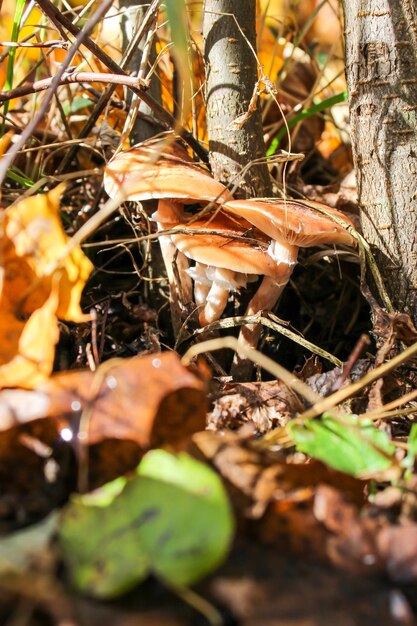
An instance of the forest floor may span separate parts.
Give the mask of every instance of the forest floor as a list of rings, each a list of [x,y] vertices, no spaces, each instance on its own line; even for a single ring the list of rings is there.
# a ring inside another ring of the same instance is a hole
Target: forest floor
[[[417,331],[406,314],[386,312],[368,285],[366,244],[305,248],[276,309],[257,315],[265,333],[255,353],[253,376],[241,382],[229,373],[244,312],[260,281],[230,294],[223,316],[202,332],[194,303],[180,302],[180,331],[173,320],[172,296],[163,266],[155,221],[156,202],[112,202],[103,188],[103,175],[116,148],[129,144],[122,139],[126,116],[120,84],[108,98],[103,114],[96,106],[106,88],[98,75],[109,70],[102,52],[113,48],[102,29],[91,36],[102,47],[99,60],[85,47],[90,74],[77,79],[71,69],[62,85],[43,92],[35,81],[50,81],[66,57],[70,30],[64,12],[43,1],[51,15],[44,17],[35,6],[21,24],[16,16],[26,3],[3,3],[2,41],[28,41],[35,45],[1,57],[0,80],[3,124],[0,142],[2,284],[0,314],[0,623],[9,626],[132,626],[136,625],[313,626],[409,625],[417,623],[417,405]],[[355,179],[348,135],[346,97],[338,85],[319,91],[323,108],[306,103],[313,87],[322,84],[316,57],[281,37],[278,49],[267,21],[260,47],[283,91],[279,103],[294,131],[291,152],[306,158],[269,167],[276,186],[300,203],[321,202],[360,229]],[[266,100],[261,102],[269,151],[288,148],[284,137],[273,147],[282,127],[281,111],[273,113]],[[205,151],[204,104],[199,98],[204,77],[195,72],[194,140]],[[161,52],[159,76],[165,86],[164,107],[173,111],[173,79],[169,51]],[[292,72],[279,73],[289,58],[282,51],[291,45]],[[205,206],[197,201],[187,207],[194,216]],[[51,31],[46,39],[55,42],[43,48],[46,23]],[[162,133],[171,147],[178,135]],[[83,64],[86,57],[77,52],[74,63]],[[192,150],[183,142],[181,146],[191,160]],[[161,25],[161,42],[168,37]],[[156,130],[167,131],[164,120]]]

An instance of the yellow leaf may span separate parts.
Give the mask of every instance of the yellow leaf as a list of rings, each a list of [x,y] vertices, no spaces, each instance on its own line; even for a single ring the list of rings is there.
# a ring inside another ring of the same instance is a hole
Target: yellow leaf
[[[9,209],[6,214],[4,222],[3,250],[4,260],[4,285],[2,295],[3,308],[11,308],[21,314],[28,315],[45,302],[51,291],[51,282],[54,275],[59,272],[57,317],[61,319],[78,322],[88,319],[81,311],[79,301],[86,281],[92,269],[92,265],[79,246],[75,246],[68,254],[64,254],[70,240],[63,230],[59,214],[59,201],[65,186],[59,185],[47,194],[42,194],[25,199]]]
[[[19,320],[11,310],[0,310],[1,329],[0,334],[0,388],[9,387],[19,387],[32,388],[44,381],[50,376],[53,366],[55,351],[55,346],[59,337],[58,321],[56,315],[59,296],[58,291],[57,284],[42,307],[38,309],[25,321]]]
[[[260,40],[258,43],[259,47],[258,52],[258,58],[267,77],[273,82],[277,81],[278,74],[284,63],[284,56],[285,40],[282,39],[278,40],[271,32],[269,28],[265,25],[262,30]]]
[[[9,131],[3,135],[0,139],[0,156],[3,156],[8,149],[11,143],[12,138],[14,133],[11,131]]]
[[[59,215],[59,202],[64,186],[60,185],[47,194],[38,195],[23,200],[6,210],[1,227],[0,250],[0,387],[32,387],[49,377],[53,367],[55,347],[59,337],[58,318],[73,321],[84,321],[89,318],[82,313],[80,306],[81,292],[93,266],[78,246],[69,247],[70,240],[63,230]]]

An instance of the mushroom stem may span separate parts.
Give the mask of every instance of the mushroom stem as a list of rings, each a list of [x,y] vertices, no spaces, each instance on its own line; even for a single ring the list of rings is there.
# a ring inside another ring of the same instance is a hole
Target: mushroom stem
[[[237,285],[235,277],[237,276],[235,271],[219,268],[215,268],[213,275],[213,281],[207,296],[207,300],[203,310],[199,313],[199,321],[201,326],[203,326],[218,320],[221,316],[226,306],[230,291],[232,290],[236,290]]]
[[[194,281],[194,301],[198,308],[206,304],[207,299],[212,283],[207,276],[206,271],[208,266],[202,263],[196,262],[195,267],[189,269],[187,273]]]
[[[273,277],[265,276],[257,291],[249,303],[245,315],[252,316],[262,311],[269,311],[273,309],[282,293],[289,280],[297,260],[298,252],[298,247],[275,241],[272,242],[268,252],[276,261],[278,265],[278,274]],[[235,380],[243,380],[250,378],[254,364],[242,354],[236,353],[233,362],[231,373]],[[262,329],[262,324],[248,324],[241,327],[239,338],[239,342],[250,348],[256,348],[259,340]]]
[[[269,311],[275,306],[287,283],[279,284],[272,278],[265,275],[260,286],[248,305],[245,316],[252,316],[262,311]],[[262,324],[250,324],[242,326],[239,337],[239,341],[248,347],[255,348],[258,343],[262,328]]]
[[[172,318],[172,323],[175,335],[176,337],[181,326],[181,312],[184,308],[184,305],[192,301],[192,283],[190,278],[187,273],[189,266],[188,258],[181,252],[177,248],[173,243],[169,235],[159,235],[159,243],[163,260],[165,265],[170,291],[170,303]],[[177,203],[163,199],[158,202],[158,211],[156,217],[158,230],[163,230],[170,227],[171,224],[179,223],[182,212],[182,206],[180,209]]]

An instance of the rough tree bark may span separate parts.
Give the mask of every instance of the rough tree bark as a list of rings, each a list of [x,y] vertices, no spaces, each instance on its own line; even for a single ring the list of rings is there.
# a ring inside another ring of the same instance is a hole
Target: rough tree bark
[[[409,313],[417,324],[417,3],[413,0],[344,0],[346,51],[346,70],[349,92],[351,131],[363,231],[366,238],[373,248],[386,288],[395,308]]]
[[[207,124],[209,140],[210,161],[215,178],[225,183],[237,183],[243,195],[250,196],[270,196],[272,192],[268,170],[265,164],[253,166],[242,176],[242,169],[252,161],[265,156],[262,126],[259,105],[241,127],[233,122],[248,111],[257,79],[257,65],[253,50],[256,50],[256,2],[252,0],[205,0],[204,8],[203,32],[205,43]],[[252,51],[248,42],[252,45]]]

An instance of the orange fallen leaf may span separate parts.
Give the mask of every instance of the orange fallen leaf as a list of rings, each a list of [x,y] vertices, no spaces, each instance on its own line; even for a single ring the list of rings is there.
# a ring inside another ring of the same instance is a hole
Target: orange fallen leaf
[[[34,311],[26,321],[22,321],[9,310],[0,310],[0,317],[2,324],[0,335],[1,339],[0,348],[0,388],[11,387],[32,387],[38,384],[50,375],[54,359],[55,347],[59,337],[58,321],[56,315],[58,297],[56,292],[52,291],[50,296],[42,306]]]
[[[114,359],[100,366],[96,372],[82,371],[61,373],[53,376],[34,390],[8,389],[0,391],[0,483],[3,489],[2,504],[8,498],[16,501],[20,516],[28,498],[29,513],[36,507],[35,515],[44,514],[56,504],[55,496],[66,497],[59,489],[70,489],[70,479],[76,475],[76,461],[81,472],[86,459],[88,468],[88,487],[95,487],[135,468],[141,457],[149,448],[166,445],[180,450],[191,433],[204,429],[207,405],[205,381],[182,365],[178,356],[173,351],[122,360]],[[44,469],[48,459],[64,464],[63,471],[56,480],[59,484],[49,484]],[[0,511],[0,531],[5,520],[14,516],[3,507]]]
[[[69,238],[63,230],[59,215],[59,201],[64,187],[60,185],[48,193],[27,198],[6,210],[1,226],[0,250],[1,254],[0,269],[1,273],[0,296],[0,387],[11,386],[33,387],[49,376],[52,370],[55,346],[58,339],[58,319],[80,322],[89,319],[80,309],[81,292],[93,266],[78,246],[68,249]]]
[[[80,428],[83,432],[83,441],[91,445],[110,439],[133,440],[144,450],[166,444],[174,445],[193,433],[204,429],[207,409],[205,383],[182,364],[177,354],[172,351],[120,360],[116,359],[105,362],[95,373],[87,371],[57,374],[39,388],[50,397],[49,416],[67,416],[70,422],[74,420],[74,406],[78,407],[82,415]],[[78,424],[73,431],[78,432]]]
[[[63,230],[59,214],[59,202],[64,189],[64,185],[59,185],[47,194],[41,194],[23,200],[8,210],[4,222],[4,238],[6,246],[5,268],[6,272],[3,296],[15,307],[19,305],[21,313],[32,313],[36,307],[31,300],[35,292],[42,294],[46,300],[51,290],[51,279],[59,273],[59,295],[57,311],[58,318],[76,322],[85,321],[89,318],[83,314],[79,304],[81,293],[93,266],[78,246],[74,247],[62,258],[63,254],[70,239]],[[9,257],[14,261],[13,272],[11,278],[7,273]],[[28,285],[22,293],[22,283]],[[32,272],[28,281],[27,271]],[[6,247],[11,243],[12,249]]]

